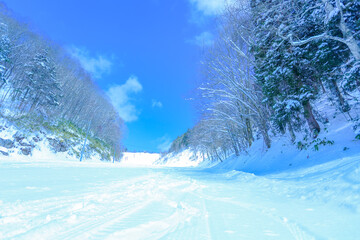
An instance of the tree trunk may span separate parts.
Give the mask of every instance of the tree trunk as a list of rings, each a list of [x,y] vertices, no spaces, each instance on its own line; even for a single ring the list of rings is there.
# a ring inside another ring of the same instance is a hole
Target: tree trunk
[[[253,138],[253,136],[252,129],[250,119],[248,118],[246,118],[246,128],[248,140],[248,145],[250,148],[254,139]]]
[[[294,142],[295,144],[296,136],[293,129],[291,122],[288,122],[287,126],[288,124],[288,129],[291,137],[291,141],[293,144]]]
[[[339,101],[340,105],[340,110],[343,112],[348,112],[350,110],[350,106],[347,103],[342,95],[338,86],[335,80],[333,78],[331,81],[333,85],[333,88],[335,92],[335,94]]]
[[[227,157],[227,153],[226,148],[223,147],[222,150],[223,150],[224,158],[225,160]]]
[[[4,102],[7,96],[11,90],[13,88],[9,87],[9,89],[7,91],[3,96],[1,100],[1,102]]]
[[[323,93],[327,92],[326,91],[326,90],[322,81],[320,80],[319,79],[319,83],[322,89]]]
[[[269,148],[271,147],[271,143],[270,136],[269,138],[268,132],[267,130],[263,130],[262,133],[266,147]]]
[[[25,102],[26,102],[25,100],[29,92],[29,88],[28,87],[22,99],[18,108],[21,112],[23,111],[26,105]]]
[[[336,0],[336,5],[340,12],[340,19],[339,28],[341,31],[343,36],[346,40],[346,43],[350,50],[356,61],[360,61],[360,48],[357,41],[354,36],[353,31],[347,26],[343,11],[341,2],[338,0]]]
[[[234,151],[236,156],[237,156],[241,155],[239,154],[239,150],[236,144],[237,143],[233,141],[233,145],[232,143]]]
[[[235,138],[233,133],[232,131],[228,131],[228,133],[230,137],[232,144],[232,146],[234,150],[236,156],[239,156],[240,152],[238,146],[236,138]]]
[[[263,120],[259,120],[261,121],[260,126],[260,131],[263,137],[264,142],[267,148],[270,148],[271,146],[271,142],[270,138],[268,134],[268,128],[265,121]]]
[[[217,149],[215,147],[214,150],[216,156],[218,160],[220,160],[221,163],[223,161],[218,153]]]
[[[312,108],[309,101],[307,101],[303,103],[304,112],[304,116],[307,122],[311,132],[312,132],[314,138],[318,138],[317,137],[320,131],[320,127],[313,114]]]

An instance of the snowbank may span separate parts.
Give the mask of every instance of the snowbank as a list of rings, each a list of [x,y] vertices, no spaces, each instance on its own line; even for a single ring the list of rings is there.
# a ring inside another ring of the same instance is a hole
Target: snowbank
[[[170,153],[166,155],[154,163],[158,165],[170,167],[196,167],[200,165],[204,160],[203,156],[199,152],[195,152],[189,149],[184,150],[178,153]]]
[[[260,175],[286,171],[291,171],[303,168],[307,168],[335,160],[340,160],[346,158],[356,158],[360,156],[360,140],[356,139],[356,134],[353,128],[353,122],[349,121],[348,116],[344,114],[338,114],[333,111],[326,110],[326,105],[322,104],[316,109],[329,119],[326,123],[320,123],[322,130],[317,139],[307,139],[304,134],[297,134],[295,143],[292,143],[288,135],[280,135],[272,137],[272,145],[270,149],[266,149],[262,139],[255,140],[253,144],[246,152],[242,152],[240,156],[231,155],[222,162],[212,162],[201,155],[189,149],[187,149],[179,153],[171,153],[161,158],[156,164],[174,167],[192,167],[209,168],[208,171],[219,172],[227,172],[232,170],[253,173]]]
[[[338,120],[333,122],[330,126],[323,126],[323,130],[319,135],[317,140],[309,140],[307,145],[300,135],[297,138],[297,143],[292,144],[288,136],[281,136],[274,138],[271,149],[266,149],[261,140],[256,140],[248,152],[237,157],[233,155],[224,161],[219,163],[212,170],[219,170],[223,171],[234,170],[249,172],[257,174],[264,174],[309,167],[342,158],[360,156],[360,141],[355,139],[355,134],[350,123],[344,124],[345,120],[341,120],[342,116],[338,116]],[[299,141],[304,145],[303,150],[298,147]]]
[[[120,161],[120,165],[122,166],[131,167],[145,167],[154,166],[156,161],[158,161],[160,157],[160,154],[156,153],[135,152],[124,152],[122,157]]]

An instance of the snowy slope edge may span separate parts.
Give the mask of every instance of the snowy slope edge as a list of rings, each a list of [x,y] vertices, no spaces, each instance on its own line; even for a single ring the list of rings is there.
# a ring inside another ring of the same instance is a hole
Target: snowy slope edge
[[[15,124],[3,117],[0,121],[0,160],[8,160],[45,161],[54,160],[79,161],[82,148],[85,136],[84,133],[75,128],[69,124],[62,123],[45,127],[43,126],[36,126],[41,129],[35,129],[28,126],[25,127],[20,124]],[[111,158],[111,149],[108,149],[100,140],[89,137],[85,148],[83,160],[90,161],[109,161]]]
[[[288,136],[284,135],[274,137],[272,147],[268,150],[264,145],[262,139],[257,139],[250,148],[239,156],[233,154],[224,159],[222,162],[215,162],[205,157],[200,153],[189,148],[176,153],[176,152],[169,153],[161,158],[156,164],[181,167],[189,167],[187,166],[206,168],[210,171],[217,171],[225,172],[234,170],[258,174],[267,174],[286,171],[290,171],[302,168],[306,168],[324,163],[351,157],[352,158],[360,158],[360,140],[356,139],[356,134],[353,130],[351,123],[342,121],[342,116],[338,116],[335,120],[331,121],[331,126],[323,126],[324,129],[330,129],[320,133],[316,140],[300,141],[296,144],[292,143]],[[301,133],[296,138],[302,139]]]

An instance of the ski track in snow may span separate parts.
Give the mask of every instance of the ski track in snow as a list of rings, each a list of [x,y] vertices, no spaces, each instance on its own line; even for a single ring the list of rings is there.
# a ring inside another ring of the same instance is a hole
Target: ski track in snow
[[[360,198],[360,164],[358,158],[349,158],[316,166],[298,171],[264,176],[256,176],[252,174],[233,171],[225,173],[210,173],[205,170],[185,169],[135,169],[119,168],[108,166],[97,168],[69,164],[65,166],[41,163],[31,165],[16,163],[0,163],[0,239],[124,239],[128,240],[147,239],[294,239],[356,239],[360,234],[360,218],[359,214]],[[20,181],[22,176],[27,181]]]

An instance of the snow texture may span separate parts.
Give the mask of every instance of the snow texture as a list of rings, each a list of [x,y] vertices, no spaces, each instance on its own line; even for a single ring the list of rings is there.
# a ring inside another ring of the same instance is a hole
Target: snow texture
[[[360,233],[360,154],[304,168],[275,174],[257,175],[234,170],[224,171],[224,165],[211,168],[134,168],[122,167],[121,163],[54,161],[43,161],[39,162],[11,159],[0,159],[0,239],[186,239],[357,239]]]

